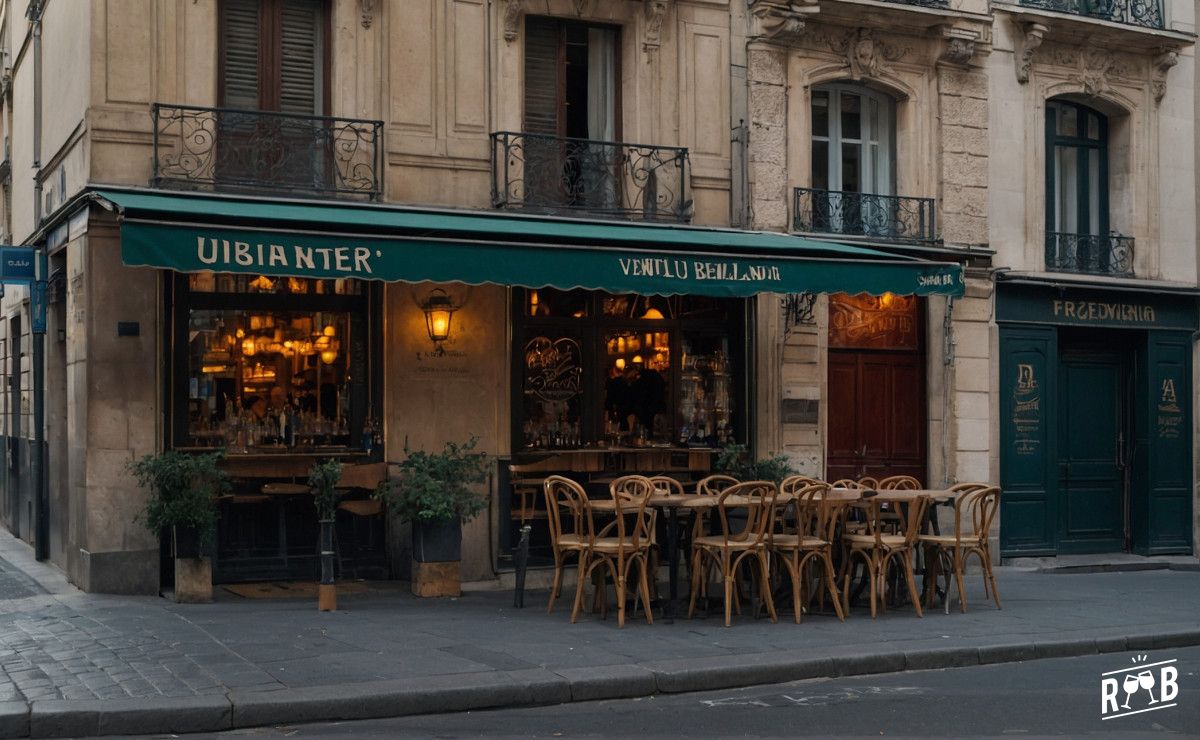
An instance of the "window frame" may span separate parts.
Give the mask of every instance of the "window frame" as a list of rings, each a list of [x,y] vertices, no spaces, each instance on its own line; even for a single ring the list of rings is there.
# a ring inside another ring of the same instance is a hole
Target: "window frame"
[[[1080,235],[1104,236],[1110,234],[1110,199],[1111,181],[1108,163],[1110,143],[1108,117],[1100,111],[1072,100],[1052,98],[1046,101],[1045,108],[1045,223],[1047,238],[1050,233],[1073,233]],[[1065,232],[1057,222],[1057,186],[1061,175],[1058,170],[1058,151],[1060,147],[1076,149],[1076,222],[1080,231]],[[1098,150],[1097,179],[1099,180],[1097,226],[1095,235],[1090,232],[1091,213],[1089,200],[1090,182],[1090,159],[1089,152]],[[1057,106],[1075,108],[1079,136],[1060,135],[1057,130],[1058,116]],[[1096,115],[1099,125],[1099,139],[1091,139],[1086,136],[1087,115]]]
[[[282,80],[279,73],[282,60],[282,9],[288,0],[258,0],[259,11],[260,53],[258,57],[258,111],[281,112]],[[319,0],[322,18],[319,27],[321,35],[320,85],[321,89],[318,110],[309,115],[331,116],[331,52],[333,39],[332,16],[329,0]],[[219,0],[217,11],[217,100],[220,107],[226,107],[225,101],[226,15],[226,7],[229,0]]]
[[[547,21],[556,24],[558,33],[556,123],[558,138],[567,138],[567,68],[566,50],[568,29],[573,27],[586,30],[594,28],[612,31],[615,37],[614,74],[615,86],[613,106],[614,124],[614,141],[623,141],[623,78],[622,53],[624,45],[624,28],[621,24],[599,23],[537,15],[526,15],[522,28],[527,29],[531,22]],[[526,132],[530,131],[527,119],[527,91],[525,87],[526,69],[522,63],[521,130]],[[522,36],[522,55],[527,51],[528,33]]]
[[[814,142],[824,142],[827,146],[827,192],[845,192],[841,158],[842,143],[856,143],[860,146],[878,146],[878,155],[872,158],[860,156],[860,182],[872,181],[872,189],[857,191],[863,195],[894,196],[897,188],[896,145],[896,100],[885,93],[859,85],[844,83],[813,85],[810,91],[809,110],[810,132],[810,184],[815,188],[812,151]],[[863,101],[860,117],[860,136],[856,139],[844,139],[841,130],[841,93],[853,94]],[[815,134],[813,110],[815,95],[818,91],[828,93],[829,98],[827,135]],[[870,117],[865,114],[867,100],[875,100],[881,107],[881,112],[885,118],[882,135],[863,136],[870,126]],[[883,187],[875,187],[880,182],[878,172],[881,165],[887,170]],[[871,178],[863,176],[868,165],[871,170]]]

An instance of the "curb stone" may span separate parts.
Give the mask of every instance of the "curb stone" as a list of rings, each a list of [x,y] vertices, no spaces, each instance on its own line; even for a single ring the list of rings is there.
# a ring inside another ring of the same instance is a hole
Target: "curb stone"
[[[543,668],[463,674],[268,691],[230,690],[227,696],[89,701],[0,702],[0,737],[56,737],[76,735],[195,732],[284,724],[407,716],[492,708],[526,706],[732,688],[805,679],[948,668],[1094,654],[1200,645],[1200,630],[1174,630],[1169,632],[1038,640],[1031,642],[938,647],[874,654],[842,648],[825,657],[790,657],[786,652],[648,662],[551,671]]]

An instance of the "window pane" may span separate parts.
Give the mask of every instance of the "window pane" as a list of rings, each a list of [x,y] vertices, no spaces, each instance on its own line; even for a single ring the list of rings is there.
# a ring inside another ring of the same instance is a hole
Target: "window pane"
[[[861,145],[854,143],[844,143],[841,148],[841,179],[840,190],[851,192],[861,192],[860,168],[861,164]]]
[[[642,433],[639,427],[643,428],[647,438],[662,442],[671,441],[670,418],[670,404],[671,332],[665,330],[621,329],[604,333],[602,341],[606,359],[605,436],[631,432]]]
[[[1094,140],[1100,140],[1100,126],[1099,117],[1094,114],[1088,114],[1087,119],[1087,138]]]
[[[1078,150],[1073,147],[1055,147],[1055,180],[1056,184],[1055,205],[1055,222],[1057,232],[1078,233]]]
[[[1100,204],[1101,200],[1101,188],[1107,185],[1100,180],[1100,151],[1096,149],[1088,149],[1089,211],[1089,234],[1101,234],[1100,218],[1101,214]]]
[[[812,116],[813,136],[825,137],[829,135],[829,95],[827,91],[819,90],[814,90],[812,94]]]
[[[858,139],[861,135],[861,109],[862,97],[851,93],[843,92],[840,97],[841,113],[841,135],[843,139]]]
[[[869,128],[866,132],[865,138],[872,142],[878,142],[882,135],[881,107],[878,100],[874,98],[867,98]]]
[[[526,290],[526,314],[531,317],[576,318],[582,318],[588,316],[589,292],[580,290],[570,291],[563,291],[550,288]]]
[[[822,189],[829,189],[828,169],[829,165],[828,156],[829,143],[824,141],[812,141],[812,175],[811,182],[813,188]]]
[[[1061,106],[1056,106],[1058,113],[1057,117],[1058,133],[1061,136],[1067,136],[1074,137],[1079,135],[1077,116],[1077,109],[1071,106]]]
[[[681,349],[683,354],[682,363],[678,437],[679,442],[715,446],[733,440],[732,415],[733,410],[728,337],[723,335],[688,333],[683,334]]]

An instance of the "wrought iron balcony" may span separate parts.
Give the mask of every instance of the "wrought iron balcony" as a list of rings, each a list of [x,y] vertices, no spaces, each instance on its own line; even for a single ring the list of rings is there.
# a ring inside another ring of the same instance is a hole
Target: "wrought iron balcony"
[[[1164,28],[1164,17],[1161,0],[1020,0],[1020,4],[1024,6],[1147,28],[1158,29]]]
[[[887,0],[895,4],[918,6],[922,7],[945,8],[949,6],[949,0]]]
[[[1046,266],[1047,270],[1125,277],[1133,276],[1134,238],[1117,234],[1099,235],[1048,232],[1046,236]]]
[[[687,222],[691,219],[692,203],[688,195],[688,150],[684,148],[567,138],[516,132],[497,132],[492,134],[492,198],[494,207],[546,213],[572,214],[662,222]]]
[[[794,192],[794,229],[803,232],[859,237],[897,243],[928,243],[936,240],[935,199],[880,195],[806,188],[796,188]]]
[[[206,190],[293,192],[329,196],[364,196],[375,200],[381,193],[382,155],[382,122],[246,110],[155,104],[151,110],[154,124],[152,185]]]

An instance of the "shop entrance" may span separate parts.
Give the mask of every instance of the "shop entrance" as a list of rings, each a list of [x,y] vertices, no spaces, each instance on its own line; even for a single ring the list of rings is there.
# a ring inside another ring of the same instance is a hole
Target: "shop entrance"
[[[926,401],[924,353],[920,330],[920,300],[888,294],[878,297],[837,294],[830,296],[830,328],[828,364],[829,431],[826,476],[830,479],[910,475],[924,482],[926,474]]]
[[[1063,331],[1060,338],[1058,440],[1058,548],[1060,553],[1092,553],[1128,550],[1128,523],[1130,480],[1133,444],[1129,349],[1114,346],[1114,336],[1121,332],[1107,332],[1105,345],[1100,344],[1096,336]]]

